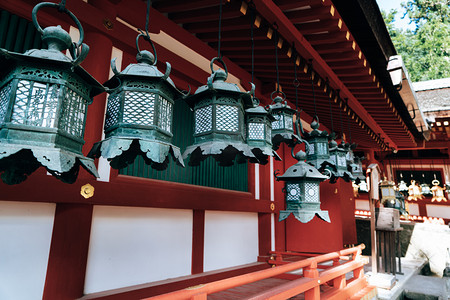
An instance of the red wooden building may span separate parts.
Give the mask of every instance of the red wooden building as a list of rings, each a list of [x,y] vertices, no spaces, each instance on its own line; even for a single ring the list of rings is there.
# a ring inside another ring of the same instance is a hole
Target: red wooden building
[[[291,217],[278,223],[279,210],[286,209],[282,183],[274,180],[274,171],[283,172],[295,162],[287,145],[282,145],[278,151],[282,161],[270,160],[267,165],[249,164],[220,167],[212,160],[207,160],[198,167],[180,168],[172,163],[166,171],[155,171],[140,160],[120,171],[111,169],[105,160],[95,160],[101,177],[96,180],[82,169],[74,184],[64,184],[40,169],[21,184],[10,186],[0,182],[0,299],[59,299],[94,298],[107,294],[113,299],[130,299],[147,297],[199,284],[269,268],[265,261],[271,251],[292,251],[322,254],[340,250],[346,245],[356,244],[355,200],[351,183],[339,179],[335,185],[325,181],[320,185],[322,209],[329,212],[331,224],[316,218],[305,224]],[[314,0],[291,1],[277,0],[228,0],[222,4],[221,50],[229,72],[229,81],[249,91],[252,78],[251,23],[254,23],[254,79],[256,94],[264,105],[270,104],[279,71],[279,85],[293,108],[298,105],[304,129],[309,130],[313,115],[319,117],[321,129],[346,134],[347,141],[359,144],[355,152],[365,155],[368,163],[376,162],[389,151],[415,151],[424,145],[423,124],[418,124],[410,113],[406,97],[396,89],[387,70],[388,59],[396,53],[375,1],[357,0],[346,1]],[[166,61],[172,64],[171,77],[177,87],[186,90],[204,85],[210,73],[208,62],[217,55],[220,1],[204,1],[154,0],[150,9],[149,30],[158,54],[158,68],[164,70]],[[69,0],[65,6],[79,18],[85,30],[85,40],[91,51],[81,66],[102,84],[111,77],[110,62],[115,56],[120,70],[135,61],[136,28],[145,28],[146,2],[138,0]],[[41,42],[31,23],[31,13],[36,0],[5,0],[0,2],[0,47],[20,53]],[[97,95],[88,110],[83,153],[87,154],[94,143],[101,140],[107,95]],[[183,150],[192,142],[192,113],[181,100],[174,105],[174,143]],[[66,15],[43,9],[38,15],[42,27],[59,24],[74,37],[77,33],[74,24]],[[94,196],[86,199],[79,194],[87,183],[94,187]],[[298,73],[299,87],[294,84],[294,68]],[[279,55],[276,69],[276,50]]]

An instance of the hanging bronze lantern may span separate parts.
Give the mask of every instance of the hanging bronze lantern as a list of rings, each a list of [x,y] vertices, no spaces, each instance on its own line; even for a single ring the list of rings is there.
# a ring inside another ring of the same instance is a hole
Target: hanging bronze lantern
[[[270,105],[271,110],[271,114],[275,120],[272,123],[272,139],[273,147],[276,151],[278,149],[281,143],[286,143],[289,147],[293,147],[300,138],[294,133],[294,115],[297,111],[290,107],[285,99],[284,93],[280,91],[276,91],[272,93],[272,97],[274,93],[278,93],[282,96],[276,96],[273,100],[273,104]]]
[[[194,95],[185,98],[186,103],[194,110],[194,144],[188,147],[183,154],[183,158],[190,156],[188,165],[195,166],[211,155],[222,166],[228,166],[233,165],[235,160],[239,163],[243,162],[247,159],[258,160],[245,141],[244,110],[253,107],[253,105],[250,93],[245,93],[240,91],[239,87],[235,84],[225,82],[228,76],[228,72],[225,64],[221,58],[216,57],[211,61],[210,65],[212,73],[208,79],[207,84],[198,88]],[[222,64],[224,69],[213,70],[213,64],[216,60]]]
[[[444,192],[445,188],[439,186],[440,182],[436,179],[435,178],[432,182],[433,186],[431,189],[433,197],[432,198],[431,202],[438,201],[436,202],[440,202],[442,201],[447,202],[447,200],[444,195]]]
[[[332,165],[325,168],[331,173],[330,178],[330,183],[335,183],[339,177],[348,182],[354,179],[353,175],[348,171],[346,156],[347,156],[347,150],[346,146],[344,142],[338,145],[336,141],[332,139],[329,144],[329,148],[330,158]]]
[[[366,179],[363,169],[362,161],[366,158],[364,156],[362,157],[354,156],[354,154],[352,151],[353,157],[353,164],[350,163],[351,168],[351,172],[353,176],[355,179],[355,183],[358,184]]]
[[[282,160],[272,148],[272,123],[274,120],[273,116],[263,107],[258,105],[256,106],[245,110],[246,120],[246,126],[247,130],[246,135],[247,139],[247,143],[253,153],[257,159],[257,161],[249,160],[252,162],[257,162],[264,165],[268,163],[268,157],[273,156],[277,160]]]
[[[403,179],[403,175],[404,174],[400,173],[400,178],[401,180],[399,184],[398,185],[398,189],[400,192],[407,193],[408,191],[408,187],[406,183]]]
[[[157,61],[156,50],[149,37],[142,33],[136,37],[136,46],[138,53],[136,57],[138,63],[129,65],[121,72],[116,71],[115,58],[111,63],[111,67],[115,75],[103,85],[109,88],[114,88],[110,92],[106,114],[105,125],[105,139],[95,144],[89,154],[92,158],[102,156],[110,161],[111,167],[118,169],[123,168],[134,161],[137,155],[141,155],[146,163],[158,170],[163,170],[167,168],[170,154],[176,163],[184,167],[183,161],[180,149],[172,144],[172,125],[174,100],[182,96],[181,92],[176,88],[169,76],[172,67],[167,62],[165,74],[161,73],[156,66]],[[138,41],[141,36],[151,43],[155,56],[149,51],[139,49]]]
[[[417,184],[415,180],[411,180],[411,183],[409,187],[408,188],[408,196],[407,200],[409,201],[413,200],[414,201],[420,200],[424,197],[421,192],[421,189]]]
[[[317,169],[321,172],[325,170],[327,166],[330,167],[335,168],[335,167],[330,157],[328,145],[328,141],[329,135],[327,131],[323,131],[319,130],[320,125],[318,121],[318,117],[316,115],[311,123],[312,131],[308,132],[302,131],[303,136],[307,143],[307,154],[306,161]]]
[[[432,194],[432,192],[429,185],[425,183],[424,183],[420,185],[421,189],[421,191],[422,195],[427,196],[431,196]]]
[[[93,97],[105,89],[79,65],[86,56],[89,49],[83,42],[84,32],[77,18],[61,4],[43,2],[35,6],[32,12],[34,26],[42,36],[42,40],[47,49],[33,49],[21,54],[0,49],[0,169],[2,180],[8,184],[16,184],[23,181],[40,166],[45,167],[49,173],[66,183],[74,183],[77,177],[80,165],[93,175],[99,177],[93,159],[84,157],[81,151],[84,143],[84,136],[87,108]],[[37,11],[43,7],[53,7],[68,14],[78,26],[80,33],[80,41],[73,43],[68,33],[59,26],[53,26],[42,29],[37,22]],[[72,60],[61,52],[70,49]]]
[[[358,184],[359,188],[359,191],[362,192],[367,192],[369,191],[368,188],[367,182],[365,177],[364,179],[360,180],[360,183]]]
[[[386,203],[392,201],[394,201],[394,203],[396,198],[395,189],[395,183],[394,183],[391,181],[387,180],[386,176],[385,178],[384,176],[384,180],[380,182],[379,186],[381,193],[381,203],[385,204]]]
[[[285,181],[285,187],[284,189],[286,201],[286,210],[280,211],[279,222],[285,219],[292,213],[296,219],[303,223],[307,223],[316,215],[323,220],[327,222],[331,222],[329,216],[328,211],[324,211],[320,209],[320,183],[328,178],[327,176],[323,175],[315,168],[304,161],[306,158],[306,152],[300,151],[294,156],[298,161],[296,164],[288,168],[284,174],[279,176],[275,173],[276,181]]]

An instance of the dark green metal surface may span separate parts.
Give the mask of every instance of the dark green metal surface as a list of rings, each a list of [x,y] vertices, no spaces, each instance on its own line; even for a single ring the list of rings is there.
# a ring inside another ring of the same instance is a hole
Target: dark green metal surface
[[[236,164],[229,167],[224,167],[218,166],[217,162],[211,157],[201,162],[199,166],[187,166],[184,168],[174,164],[169,164],[169,167],[163,171],[157,171],[145,164],[143,158],[138,156],[135,162],[127,167],[119,171],[120,174],[148,178],[196,185],[242,191],[248,191],[248,176],[247,163]],[[193,143],[193,120],[194,116],[187,104],[182,101],[175,101],[173,123],[173,144],[177,146],[182,150]]]
[[[2,48],[11,51],[22,53],[32,48],[37,49],[41,48],[41,35],[37,31],[31,22],[25,19],[21,18],[6,11],[0,9],[0,48]]]

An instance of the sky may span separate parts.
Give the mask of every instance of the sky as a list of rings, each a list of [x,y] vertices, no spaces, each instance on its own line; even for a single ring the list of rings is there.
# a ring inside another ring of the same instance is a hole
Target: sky
[[[392,9],[396,9],[398,12],[394,21],[394,23],[395,27],[405,29],[409,28],[410,30],[414,29],[414,25],[413,24],[409,24],[409,19],[407,16],[403,19],[401,18],[405,12],[406,12],[404,8],[402,8],[400,4],[403,2],[406,2],[406,0],[377,0],[377,2],[380,8],[380,10],[385,10],[383,11],[388,12]]]

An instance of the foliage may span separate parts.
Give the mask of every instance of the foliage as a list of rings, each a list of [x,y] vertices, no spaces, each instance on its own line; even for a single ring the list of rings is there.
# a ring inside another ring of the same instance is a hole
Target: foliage
[[[450,11],[450,0],[409,0],[401,5],[407,10],[406,14],[415,25],[415,30],[404,30],[395,27],[393,21],[398,11],[392,10],[388,13],[382,12],[390,35],[398,54],[402,55],[403,60],[412,81],[420,81],[450,77],[450,23],[449,19]]]

